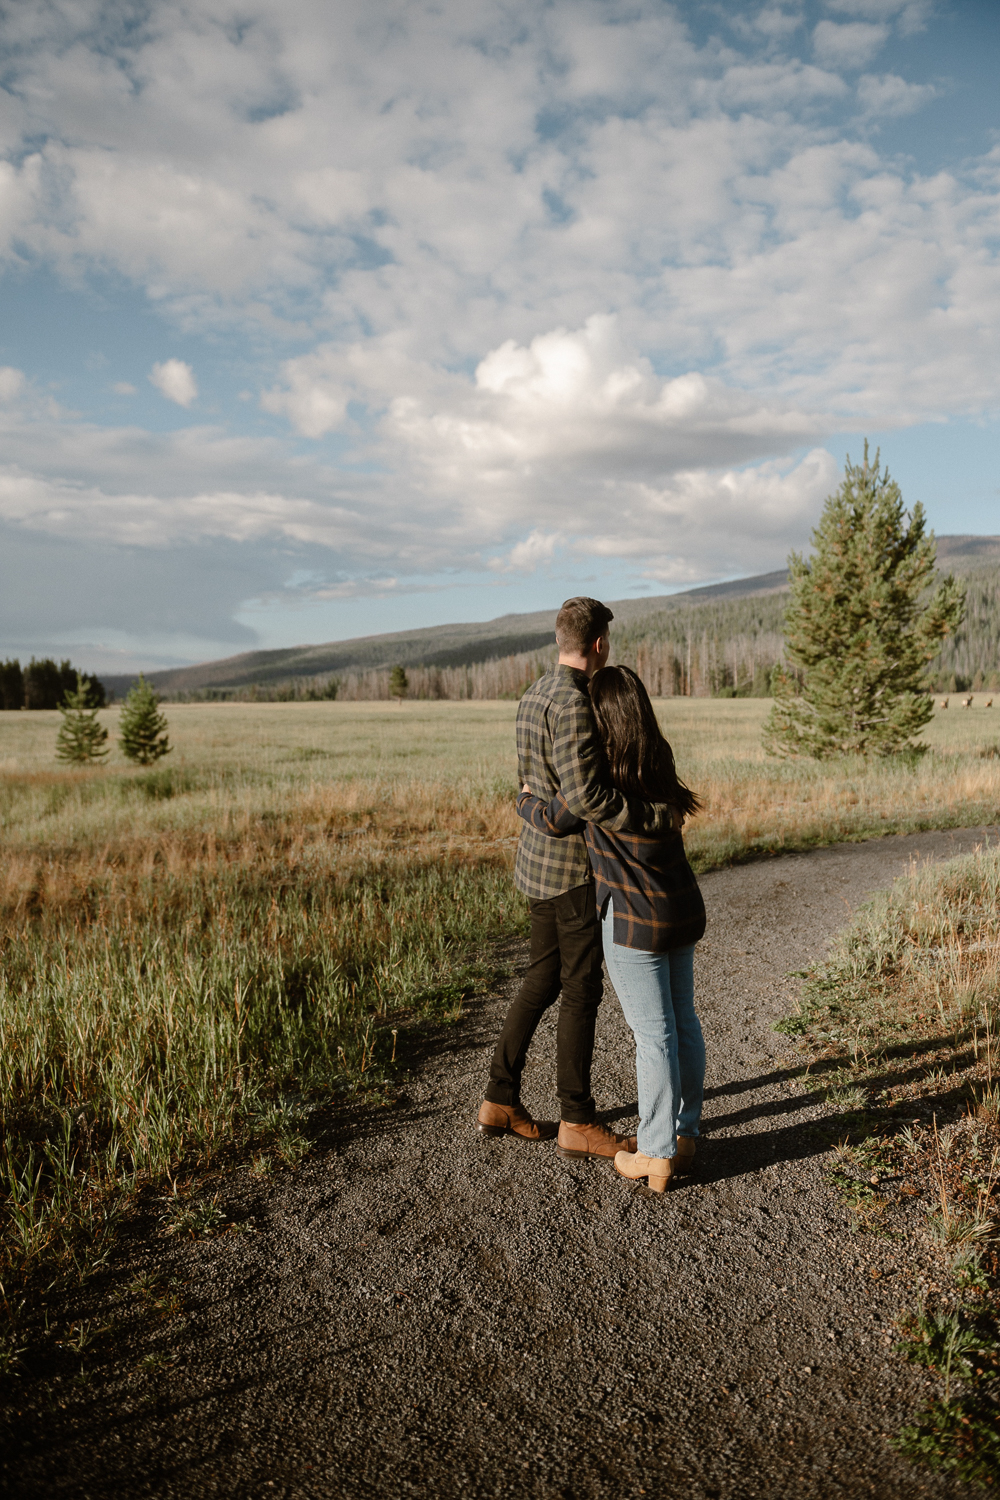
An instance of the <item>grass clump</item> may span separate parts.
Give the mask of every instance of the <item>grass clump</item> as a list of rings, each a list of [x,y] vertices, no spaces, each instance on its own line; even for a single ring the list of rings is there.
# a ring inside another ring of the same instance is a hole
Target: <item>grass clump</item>
[[[905,1320],[899,1351],[912,1362],[925,1367],[943,1382],[943,1397],[930,1403],[914,1422],[903,1428],[895,1444],[906,1457],[934,1469],[953,1472],[960,1481],[987,1487],[996,1485],[1000,1473],[1000,1410],[995,1399],[996,1382],[1000,1372],[1000,1347],[994,1322],[983,1317],[980,1305],[962,1306],[948,1313],[919,1312]]]
[[[943,865],[919,867],[860,911],[827,961],[806,973],[800,1012],[781,1028],[799,1036],[810,1057],[811,1083],[840,1109],[851,1097],[862,1104],[838,1150],[829,1179],[853,1213],[855,1229],[923,1243],[941,1266],[919,1309],[902,1316],[900,1354],[929,1371],[937,1387],[925,1410],[898,1435],[897,1446],[911,1459],[985,1487],[1000,1484],[1000,1123],[996,1106],[1000,1085],[1000,850],[985,849]]]
[[[208,1198],[194,1201],[185,1201],[175,1196],[167,1200],[168,1211],[164,1219],[164,1232],[168,1235],[178,1235],[196,1239],[210,1238],[224,1230],[230,1221],[218,1200],[219,1195],[215,1194]]]

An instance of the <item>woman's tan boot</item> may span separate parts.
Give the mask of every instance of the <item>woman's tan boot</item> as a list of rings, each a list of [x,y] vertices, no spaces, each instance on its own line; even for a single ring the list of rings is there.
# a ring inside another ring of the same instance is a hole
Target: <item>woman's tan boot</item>
[[[614,1158],[614,1167],[618,1174],[633,1181],[646,1176],[651,1191],[657,1193],[664,1192],[676,1171],[676,1158],[652,1158],[641,1152],[632,1152],[619,1151]]]
[[[696,1138],[677,1136],[677,1151],[674,1160],[676,1173],[689,1173],[693,1171],[696,1146]]]

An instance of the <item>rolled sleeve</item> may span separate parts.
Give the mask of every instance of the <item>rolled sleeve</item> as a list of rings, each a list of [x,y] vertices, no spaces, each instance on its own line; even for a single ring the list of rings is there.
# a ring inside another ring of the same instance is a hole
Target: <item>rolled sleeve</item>
[[[540,832],[549,837],[560,838],[583,831],[586,823],[570,811],[562,795],[557,793],[547,804],[530,793],[522,792],[517,799],[517,809],[519,816]]]

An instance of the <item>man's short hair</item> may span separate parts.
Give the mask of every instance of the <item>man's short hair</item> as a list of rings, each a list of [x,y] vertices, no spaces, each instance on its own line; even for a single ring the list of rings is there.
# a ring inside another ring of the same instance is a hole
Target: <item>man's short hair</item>
[[[587,597],[574,597],[564,602],[557,615],[555,628],[556,642],[561,652],[569,652],[585,656],[597,639],[605,633],[608,625],[614,617],[612,612],[606,605],[595,599]]]

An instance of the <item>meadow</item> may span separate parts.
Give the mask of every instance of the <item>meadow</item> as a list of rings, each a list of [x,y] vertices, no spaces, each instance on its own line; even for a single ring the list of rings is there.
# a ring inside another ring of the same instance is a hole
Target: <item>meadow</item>
[[[2,1235],[0,1278],[8,1301],[42,1273],[83,1275],[101,1262],[117,1218],[144,1186],[169,1182],[177,1210],[197,1172],[242,1150],[265,1172],[308,1149],[311,1113],[359,1090],[383,1098],[408,1025],[459,1014],[463,998],[489,968],[492,938],[524,930],[526,907],[509,882],[517,831],[512,702],[405,702],[169,705],[172,754],[152,769],[133,769],[116,752],[97,770],[69,771],[54,762],[57,713],[0,713],[0,904],[0,1067]],[[880,833],[1000,821],[1000,710],[939,711],[925,734],[929,753],[885,762],[780,763],[765,757],[758,741],[767,701],[671,698],[657,705],[682,774],[706,802],[685,836],[698,870],[772,853]],[[102,714],[114,738],[117,712]]]

